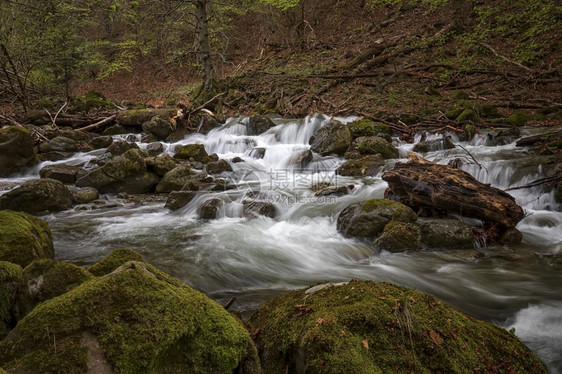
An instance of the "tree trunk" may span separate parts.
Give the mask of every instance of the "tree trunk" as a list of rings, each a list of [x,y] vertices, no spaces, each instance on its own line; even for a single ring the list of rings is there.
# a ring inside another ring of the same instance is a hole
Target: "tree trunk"
[[[197,31],[197,35],[199,47],[199,53],[202,71],[203,85],[203,90],[211,90],[213,86],[213,70],[209,40],[207,13],[207,8],[208,0],[197,0],[196,3]]]

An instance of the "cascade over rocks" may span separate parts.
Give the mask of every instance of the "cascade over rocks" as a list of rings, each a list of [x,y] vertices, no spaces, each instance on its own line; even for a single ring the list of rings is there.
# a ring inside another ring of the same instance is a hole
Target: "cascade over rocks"
[[[257,115],[249,118],[247,126],[246,125],[247,131],[247,135],[254,136],[259,135],[265,132],[271,128],[276,126],[274,122],[268,117],[263,115]]]
[[[0,209],[7,209],[32,213],[39,213],[47,211],[55,212],[69,209],[72,205],[72,196],[70,192],[63,183],[57,180],[46,178],[25,181],[22,185],[8,192],[0,197]]]
[[[347,176],[354,176],[358,177],[365,176],[375,176],[379,174],[385,165],[385,161],[379,153],[374,155],[370,155],[356,159],[348,160],[337,169],[336,172],[338,175]]]
[[[318,130],[311,139],[311,150],[323,156],[327,156],[333,154],[343,156],[350,146],[352,141],[352,136],[348,126],[336,121],[332,121]]]
[[[29,132],[25,128],[14,126],[11,126],[0,129],[0,177],[5,177],[16,172],[22,171],[25,167],[30,165],[34,161],[36,156],[34,148],[34,141]]]
[[[523,373],[546,373],[546,368],[537,356],[518,339],[516,335],[501,328],[467,316],[433,296],[392,284],[368,281],[354,280],[348,283],[318,285],[310,288],[293,291],[265,303],[249,320],[253,331],[259,331],[255,340],[260,356],[264,373],[278,374],[287,373],[387,373],[416,368],[416,372],[466,373],[468,367],[470,372],[512,372],[514,368]]]
[[[416,209],[427,208],[445,211],[449,214],[457,214],[461,216],[479,219],[488,224],[497,225],[500,232],[506,229],[515,227],[520,220],[524,218],[523,209],[515,203],[515,199],[503,191],[480,182],[466,172],[446,165],[440,165],[432,163],[417,156],[411,157],[407,163],[396,163],[394,170],[385,172],[381,178],[389,183],[388,194],[404,204]]]

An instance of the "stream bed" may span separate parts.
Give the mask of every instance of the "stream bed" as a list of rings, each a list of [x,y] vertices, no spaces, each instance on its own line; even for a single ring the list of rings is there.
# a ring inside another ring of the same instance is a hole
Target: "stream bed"
[[[98,209],[65,211],[45,216],[53,232],[56,259],[86,266],[100,260],[113,249],[126,247],[137,250],[150,263],[224,304],[234,295],[237,299],[231,309],[247,317],[267,300],[290,290],[328,281],[347,281],[353,278],[391,282],[432,294],[471,316],[511,329],[546,362],[553,374],[562,372],[562,213],[552,194],[544,194],[540,187],[510,191],[528,215],[516,227],[524,234],[521,245],[457,250],[445,249],[398,253],[378,252],[367,242],[343,237],[336,229],[337,215],[349,204],[373,198],[382,198],[387,185],[379,176],[399,161],[404,161],[414,146],[394,139],[402,160],[388,160],[378,176],[362,178],[337,176],[335,170],[344,162],[343,158],[315,155],[304,169],[295,161],[309,146],[309,138],[331,119],[323,114],[297,120],[273,119],[277,126],[258,136],[246,136],[246,118],[231,118],[220,128],[213,130],[207,135],[193,134],[175,144],[165,144],[165,151],[173,155],[174,146],[195,143],[204,144],[207,152],[229,161],[239,156],[244,162],[230,163],[234,171],[227,176],[239,188],[200,195],[179,211],[170,211],[164,207],[165,200],[132,201],[123,197],[102,195],[107,202]],[[525,148],[515,146],[516,139],[503,145],[491,145],[487,134],[478,134],[470,141],[451,140],[465,147],[422,154],[426,159],[444,164],[455,158],[470,160],[469,152],[481,165],[467,163],[463,168],[482,182],[503,189],[526,184],[546,176],[543,166],[536,163]],[[278,213],[276,218],[244,218],[242,212],[242,202],[255,198],[275,204]],[[200,220],[196,211],[201,202],[211,197],[218,197],[225,202],[216,220]],[[348,195],[317,197],[310,188],[322,184],[354,187]],[[18,177],[0,180],[4,192],[30,178],[37,178],[39,168],[55,162],[46,162]],[[98,150],[56,162],[80,165],[89,162],[104,152]],[[522,135],[534,134],[538,129],[522,129]],[[140,142],[140,135],[128,135],[136,138],[141,148],[148,146]],[[351,118],[335,118],[343,123],[355,120]],[[256,149],[265,153],[263,158],[256,158]]]

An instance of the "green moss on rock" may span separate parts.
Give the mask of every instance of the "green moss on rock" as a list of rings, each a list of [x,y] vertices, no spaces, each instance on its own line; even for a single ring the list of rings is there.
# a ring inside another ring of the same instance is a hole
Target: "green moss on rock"
[[[468,121],[476,121],[478,120],[478,116],[476,112],[472,109],[466,109],[461,112],[461,113],[456,119],[457,122]]]
[[[15,292],[21,282],[22,274],[22,269],[19,265],[4,261],[0,261],[0,339],[2,339],[11,329],[15,323],[15,320],[12,312],[14,300],[13,300]]]
[[[515,335],[503,329],[467,316],[430,295],[387,283],[371,282],[355,280],[347,284],[294,291],[265,303],[251,319],[252,328],[260,331],[256,339],[264,372],[273,374],[293,372],[320,373],[324,374],[413,372],[420,373],[460,373],[473,372],[496,372],[547,373],[544,365]]]
[[[413,223],[407,223],[393,220],[386,225],[382,233],[374,242],[375,247],[381,250],[386,250],[392,252],[399,252],[409,250],[417,250],[421,249],[421,234],[420,227]]]
[[[83,268],[73,264],[61,262],[50,259],[41,259],[33,262],[23,270],[22,283],[18,292],[17,301],[17,316],[18,320],[22,318],[26,315],[38,304],[44,301],[51,299],[67,292],[75,288],[86,281],[93,278],[92,274]]]
[[[190,144],[179,147],[174,155],[174,158],[177,159],[190,160],[206,164],[212,161],[209,156],[205,149],[204,145],[200,144]]]
[[[95,276],[102,276],[110,273],[125,263],[129,261],[135,261],[144,262],[144,257],[134,250],[123,248],[113,250],[108,256],[91,266],[87,270]]]
[[[14,263],[24,267],[30,264],[33,260],[41,258],[53,258],[54,251],[51,232],[48,225],[45,221],[25,213],[6,210],[0,212],[0,261],[6,261]]]
[[[531,116],[527,113],[523,111],[517,110],[516,109],[506,120],[506,122],[515,126],[520,127],[522,126],[531,119]]]
[[[384,137],[391,136],[392,132],[386,124],[375,122],[365,118],[354,122],[348,125],[348,126],[353,138],[361,137],[366,136],[379,136]]]
[[[470,99],[470,95],[465,91],[460,90],[456,90],[452,92],[452,98],[455,100],[468,100]]]
[[[231,373],[241,365],[246,373],[260,372],[257,354],[247,331],[218,304],[174,278],[145,263],[130,261],[109,275],[92,279],[67,293],[38,305],[31,313],[18,323],[17,327],[0,345],[0,365],[9,369],[16,367],[35,372],[57,372],[86,373],[88,366],[88,352],[95,346],[99,347],[99,353],[116,373]],[[86,340],[94,344],[85,344]]]

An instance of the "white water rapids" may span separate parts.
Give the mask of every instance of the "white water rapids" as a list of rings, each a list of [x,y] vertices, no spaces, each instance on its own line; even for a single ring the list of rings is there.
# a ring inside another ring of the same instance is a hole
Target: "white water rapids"
[[[160,203],[132,203],[114,196],[103,196],[116,207],[88,210],[72,210],[45,216],[53,232],[57,259],[87,266],[106,256],[114,248],[127,247],[137,250],[151,263],[224,304],[232,295],[238,298],[232,308],[247,316],[267,300],[288,290],[326,281],[345,281],[355,278],[394,282],[421,291],[430,293],[470,315],[511,329],[546,362],[553,373],[562,373],[562,269],[550,263],[548,258],[562,256],[562,213],[552,194],[543,194],[540,188],[515,190],[510,192],[529,215],[516,227],[524,234],[523,244],[516,246],[479,249],[483,256],[475,256],[475,250],[428,250],[401,253],[375,252],[367,242],[342,237],[336,230],[336,219],[340,211],[353,202],[382,197],[387,184],[379,177],[358,178],[335,176],[335,169],[345,161],[340,158],[315,156],[304,170],[294,160],[309,147],[309,138],[331,119],[321,114],[298,120],[275,119],[276,126],[260,136],[246,136],[246,118],[233,118],[207,135],[193,134],[178,143],[164,145],[170,154],[178,144],[203,143],[208,153],[216,153],[227,162],[238,156],[245,161],[232,164],[234,178],[240,181],[238,189],[201,195],[179,211],[169,211]],[[488,146],[483,133],[469,142],[453,141],[464,147],[483,167],[468,165],[463,168],[481,181],[502,189],[523,185],[546,175],[544,168],[535,164],[525,148],[516,147],[514,142],[500,146]],[[250,219],[242,217],[242,201],[251,198],[274,203],[279,213],[275,219],[261,217]],[[226,201],[218,220],[199,220],[195,210],[201,202],[210,197],[218,197]],[[317,198],[309,187],[325,181],[340,186],[355,185],[347,196]],[[451,150],[430,152],[422,156],[442,164],[456,157],[469,159],[467,152],[458,147]],[[7,190],[30,178],[36,178],[43,163],[23,177],[0,179],[0,186]],[[104,151],[95,151],[88,154],[79,154],[58,163],[81,165]],[[414,145],[395,141],[401,156],[406,157]],[[254,158],[257,148],[266,149],[263,159]],[[396,160],[389,160],[385,169],[391,169]],[[348,123],[354,118],[335,118]]]

